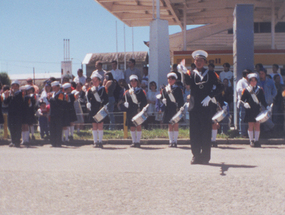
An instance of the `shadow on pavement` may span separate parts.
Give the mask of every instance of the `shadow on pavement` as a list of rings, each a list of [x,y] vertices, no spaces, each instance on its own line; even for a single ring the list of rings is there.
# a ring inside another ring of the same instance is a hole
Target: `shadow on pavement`
[[[142,146],[138,149],[147,150],[155,150],[166,149],[163,147],[149,147],[144,145],[140,145]]]
[[[254,168],[258,166],[248,165],[240,165],[232,164],[228,164],[220,163],[222,164],[214,163],[210,163],[205,165],[209,166],[213,166],[222,168],[221,169],[221,171],[220,175],[224,176],[226,175],[225,172],[228,171],[229,168]]]
[[[127,147],[120,148],[116,147],[109,147],[105,145],[104,145],[102,149],[105,150],[121,150],[129,148]]]
[[[181,147],[177,147],[178,149],[187,150],[191,150],[191,149],[190,145],[189,147],[183,146]]]
[[[246,149],[244,148],[231,147],[227,146],[217,146],[219,147],[215,147],[213,148],[222,149],[226,149],[237,150]]]

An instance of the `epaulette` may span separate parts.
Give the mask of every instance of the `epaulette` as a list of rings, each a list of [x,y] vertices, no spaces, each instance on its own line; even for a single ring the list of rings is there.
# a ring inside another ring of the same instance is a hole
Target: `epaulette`
[[[190,76],[191,75],[191,71],[189,70],[188,69],[186,74]]]
[[[67,102],[69,98],[68,99],[68,94],[65,94],[65,98]]]
[[[246,89],[247,88],[243,89],[242,94],[243,95]]]
[[[109,88],[105,87],[105,90],[108,95],[108,89]]]
[[[125,95],[129,90],[126,90],[123,95],[124,97]]]
[[[61,92],[58,96],[59,101],[60,100],[63,100],[64,98],[64,96]]]
[[[25,92],[23,90],[22,92],[22,98],[26,97],[25,96]]]
[[[225,94],[225,91],[222,91],[222,96],[226,95]]]
[[[0,98],[1,96],[1,101],[2,103],[4,99],[1,93]]]
[[[146,90],[142,90],[146,97],[146,95],[147,95],[145,91]]]
[[[217,79],[220,79],[218,74],[215,72],[213,73],[216,75]]]

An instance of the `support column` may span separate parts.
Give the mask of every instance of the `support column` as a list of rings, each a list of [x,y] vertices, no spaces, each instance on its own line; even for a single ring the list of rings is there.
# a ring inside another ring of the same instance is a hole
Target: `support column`
[[[271,16],[271,49],[275,49],[275,5],[274,0],[272,1]]]
[[[165,20],[156,19],[150,23],[150,31],[149,54],[149,82],[154,81],[156,82],[158,87],[159,87],[163,84],[167,84],[167,79],[166,75],[170,72],[170,56],[169,37],[168,22],[169,21]]]
[[[236,104],[237,102],[236,85],[237,81],[242,78],[242,71],[245,69],[249,69],[254,70],[254,4],[237,4],[234,11],[234,17],[233,30],[234,34],[233,51],[233,58],[234,66],[233,64],[234,72],[234,121],[235,129],[237,129],[237,108]]]

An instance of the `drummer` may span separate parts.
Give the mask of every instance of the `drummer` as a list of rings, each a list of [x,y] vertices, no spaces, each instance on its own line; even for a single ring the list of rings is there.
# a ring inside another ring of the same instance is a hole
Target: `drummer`
[[[140,141],[142,132],[141,125],[136,126],[132,121],[132,118],[138,114],[147,104],[146,94],[144,90],[138,87],[138,76],[136,75],[132,75],[129,77],[130,81],[130,89],[125,91],[123,99],[125,101],[124,105],[127,109],[127,119],[126,124],[130,129],[132,131],[130,131],[132,139],[132,143],[131,147],[140,147]]]
[[[249,86],[242,91],[242,93],[241,100],[245,109],[245,117],[244,121],[249,123],[248,124],[248,133],[251,147],[259,147],[261,146],[259,142],[260,128],[260,123],[255,120],[255,119],[261,111],[261,107],[260,103],[265,107],[268,109],[263,90],[261,87],[257,86],[257,79],[258,77],[256,73],[250,73],[249,75],[248,73]],[[253,129],[254,131],[254,140],[253,137]]]
[[[163,119],[163,123],[168,124],[169,145],[169,147],[177,147],[178,131],[178,126],[179,128],[178,122],[174,124],[171,124],[170,121],[172,118],[179,110],[184,104],[183,92],[182,92],[181,88],[176,85],[177,78],[178,78],[176,73],[172,72],[171,72],[167,74],[168,85],[163,89],[161,97],[162,101],[165,105],[165,109]]]
[[[87,98],[88,104],[87,102],[87,107],[90,111],[89,114],[90,120],[92,123],[92,131],[94,143],[94,147],[101,148],[103,147],[102,141],[103,137],[103,120],[98,123],[93,119],[93,116],[97,114],[97,113],[102,107],[108,103],[108,96],[106,92],[105,87],[99,85],[103,77],[98,73],[93,73],[91,76],[93,87],[89,88],[87,92]],[[97,136],[97,132],[98,130],[98,134]]]

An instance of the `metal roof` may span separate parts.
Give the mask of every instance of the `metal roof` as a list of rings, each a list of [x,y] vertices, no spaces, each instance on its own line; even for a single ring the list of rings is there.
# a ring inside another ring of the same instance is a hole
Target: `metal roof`
[[[187,25],[209,24],[220,23],[233,23],[233,12],[236,4],[254,4],[254,22],[271,22],[271,15],[272,7],[275,7],[275,16],[276,22],[285,21],[285,0],[160,0],[160,18],[168,21],[170,25],[178,25],[182,27],[183,23],[183,11],[186,10],[186,15]],[[155,12],[156,9],[153,5],[154,0],[94,0],[127,25],[131,27],[134,26],[148,26],[155,16],[153,16],[153,11]]]

